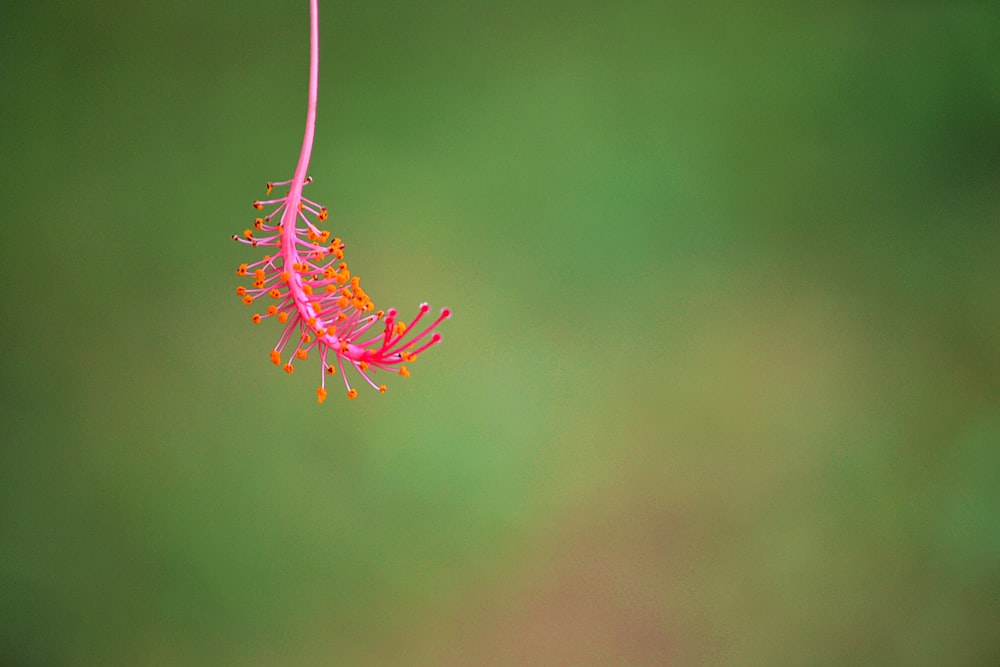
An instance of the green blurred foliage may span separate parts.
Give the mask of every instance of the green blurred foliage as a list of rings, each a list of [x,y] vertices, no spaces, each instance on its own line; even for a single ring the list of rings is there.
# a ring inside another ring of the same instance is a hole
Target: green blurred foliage
[[[301,140],[306,78],[306,3],[86,2],[0,4],[0,178],[5,190],[0,250],[4,262],[0,487],[0,663],[7,665],[479,665],[1000,665],[1000,47],[997,3],[485,3],[322,3],[320,107],[311,196],[329,205],[353,266],[380,307],[451,306],[444,341],[387,392],[314,404],[315,376],[279,374],[266,360],[277,328],[252,326],[235,295],[235,266],[255,254],[227,240],[246,225],[265,180],[289,177]]]

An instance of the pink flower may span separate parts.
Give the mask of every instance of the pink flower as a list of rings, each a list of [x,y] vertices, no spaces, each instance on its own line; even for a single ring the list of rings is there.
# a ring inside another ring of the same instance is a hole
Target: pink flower
[[[310,0],[310,70],[306,128],[299,158],[292,180],[267,184],[267,193],[288,186],[284,196],[252,203],[261,214],[243,234],[232,238],[247,245],[275,247],[275,252],[253,263],[241,264],[236,273],[254,279],[251,287],[239,286],[236,292],[247,306],[266,301],[266,309],[251,316],[254,324],[273,317],[285,326],[270,356],[272,362],[293,374],[295,362],[315,353],[320,358],[321,382],[316,394],[320,404],[327,397],[326,376],[341,372],[349,400],[358,396],[345,373],[345,361],[371,386],[384,394],[387,385],[376,383],[373,377],[378,371],[390,371],[406,377],[410,374],[405,363],[412,363],[423,352],[442,340],[435,328],[450,315],[450,309],[443,309],[438,317],[417,332],[418,325],[430,309],[425,302],[410,323],[397,319],[396,309],[377,310],[356,276],[352,276],[344,259],[344,243],[319,226],[328,219],[328,209],[302,196],[303,187],[313,180],[306,176],[314,137],[318,83],[318,0]]]

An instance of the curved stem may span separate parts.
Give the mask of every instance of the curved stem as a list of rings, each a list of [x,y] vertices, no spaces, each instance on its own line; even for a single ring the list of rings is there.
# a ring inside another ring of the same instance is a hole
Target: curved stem
[[[306,123],[302,146],[298,162],[294,174],[291,190],[295,190],[295,198],[298,199],[305,181],[311,154],[315,130],[318,88],[319,44],[318,11],[318,0],[310,0],[310,61],[308,95]]]
[[[307,180],[307,175],[314,137],[318,91],[319,39],[318,14],[318,0],[310,0],[310,65],[306,124],[300,156],[287,194],[281,222],[282,228],[281,253],[284,267],[292,267],[300,261],[296,246],[297,222],[300,211],[302,190]],[[315,317],[315,312],[302,285],[302,279],[299,273],[285,268],[289,273],[289,291],[302,318]]]

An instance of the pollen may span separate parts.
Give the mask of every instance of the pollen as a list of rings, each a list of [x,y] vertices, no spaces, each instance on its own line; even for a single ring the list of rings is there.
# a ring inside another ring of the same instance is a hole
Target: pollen
[[[278,314],[278,318],[279,322],[284,323],[287,321],[288,317],[288,313],[283,311]]]
[[[272,363],[276,365],[280,365],[281,358],[280,353],[276,350],[272,349],[270,352],[270,359]]]
[[[348,391],[347,395],[349,400],[352,400],[356,398],[358,393],[356,389],[352,388]]]
[[[331,365],[327,365],[325,370],[327,374],[334,375],[336,372],[335,366]]]
[[[400,376],[404,377],[408,377],[410,376],[410,372],[408,370],[405,365],[401,365],[398,372]]]
[[[304,350],[300,349],[296,351],[296,357],[302,360],[304,360],[308,357],[308,353]]]
[[[259,324],[261,321],[261,315],[255,313],[252,317],[251,319],[254,324]]]
[[[258,210],[262,210],[264,208],[263,204],[260,201],[256,200],[252,204],[254,208]]]
[[[253,232],[249,228],[244,230],[243,235],[245,239],[252,240],[253,238]]]
[[[387,386],[383,384],[378,387],[379,392],[383,394],[386,392],[387,388]]]
[[[245,294],[242,299],[243,303],[247,305],[251,305],[253,302],[253,297],[249,294]]]
[[[281,291],[276,288],[274,288],[270,290],[269,294],[272,298],[277,299],[281,297]]]
[[[287,363],[284,367],[285,372],[289,374],[293,374],[294,372],[294,368],[292,364],[291,363]]]
[[[263,219],[259,217],[255,219],[253,224],[255,229],[260,230],[262,229],[264,223]]]
[[[327,391],[324,387],[317,388],[317,403],[322,404],[325,400],[327,396]]]
[[[283,273],[282,271],[280,278],[282,282],[289,282],[290,278],[290,273],[286,271],[284,271]]]
[[[247,292],[246,288],[243,286],[238,286],[236,290],[236,294],[240,296],[244,296]]]
[[[244,276],[247,275],[248,264],[244,263],[239,266],[239,267],[236,272],[236,274],[240,276]]]
[[[272,304],[268,306],[267,311],[267,315],[272,316],[276,314],[277,312],[277,307]]]
[[[321,207],[318,215],[317,216],[317,220],[322,222],[328,219],[328,211],[326,207]]]

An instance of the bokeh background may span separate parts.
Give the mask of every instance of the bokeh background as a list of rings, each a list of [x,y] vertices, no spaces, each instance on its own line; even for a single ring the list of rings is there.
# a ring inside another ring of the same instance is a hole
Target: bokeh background
[[[451,306],[444,341],[387,391],[315,403],[318,368],[286,376],[267,362],[277,325],[252,326],[236,295],[235,266],[259,254],[228,239],[247,225],[265,181],[290,177],[301,141],[307,70],[307,2],[89,2],[0,4],[3,315],[0,325],[0,665],[996,665],[1000,663],[1000,11],[998,3],[560,2],[321,3],[321,97],[310,196],[328,205],[352,266],[379,307]]]

